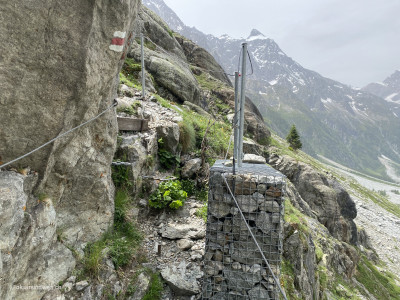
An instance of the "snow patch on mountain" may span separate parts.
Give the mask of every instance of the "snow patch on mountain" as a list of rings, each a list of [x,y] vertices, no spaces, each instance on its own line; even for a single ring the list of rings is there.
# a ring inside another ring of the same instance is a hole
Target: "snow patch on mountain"
[[[276,78],[275,80],[269,81],[269,84],[272,86],[278,83],[278,81]]]
[[[249,38],[247,38],[247,41],[250,42],[256,40],[268,40],[268,38],[261,34],[262,35],[253,36]]]
[[[321,102],[325,104],[330,103],[332,103],[332,99],[328,97],[325,99],[321,98]]]
[[[391,94],[385,98],[386,101],[391,102],[397,102],[393,100],[394,97],[400,94],[398,93],[393,93]]]

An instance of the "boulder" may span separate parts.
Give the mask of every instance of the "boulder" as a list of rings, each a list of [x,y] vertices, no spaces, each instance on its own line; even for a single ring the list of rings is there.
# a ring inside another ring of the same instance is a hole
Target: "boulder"
[[[148,289],[149,288],[150,280],[149,276],[144,273],[141,273],[138,277],[135,286],[135,291],[133,295],[127,298],[129,300],[142,300]]]
[[[57,241],[56,221],[57,217],[56,211],[50,198],[43,196],[39,200],[32,195],[32,189],[37,179],[35,175],[26,176],[12,172],[0,172],[0,221],[1,225],[0,230],[0,269],[2,276],[2,287],[0,294],[0,299],[39,299],[47,290],[20,288],[34,285],[54,286],[66,278],[75,266],[75,260],[70,250],[63,244]]]
[[[188,61],[190,63],[193,65],[203,69],[210,70],[210,75],[211,75],[223,83],[229,86],[233,86],[230,80],[221,66],[217,62],[213,56],[204,49],[192,41],[178,34],[175,37],[181,46]]]
[[[251,300],[262,299],[266,300],[273,299],[269,294],[267,289],[266,289],[261,285],[259,285],[255,287],[248,292],[249,298]]]
[[[195,243],[191,240],[187,239],[180,239],[182,240],[178,240],[177,243],[178,248],[182,250],[187,250],[191,248],[194,244]]]
[[[157,135],[157,139],[162,139],[163,143],[163,148],[173,154],[177,154],[177,151],[179,143],[179,139],[180,133],[178,124],[175,123],[170,121],[166,121],[158,125],[156,128]]]
[[[176,295],[181,296],[189,296],[197,294],[201,291],[197,279],[201,278],[204,274],[200,271],[200,267],[195,265],[190,266],[186,264],[184,260],[178,265],[174,264],[166,267],[161,270],[161,275]]]
[[[202,162],[200,158],[195,158],[186,162],[181,171],[181,174],[183,178],[190,178],[194,176],[201,168],[201,162]]]
[[[299,205],[303,207],[305,211],[310,213],[307,206],[312,210],[312,214],[315,214],[319,222],[325,226],[334,237],[342,241],[354,244],[357,242],[357,229],[353,220],[357,216],[357,211],[354,202],[346,191],[340,185],[335,179],[329,179],[324,175],[315,170],[310,166],[285,155],[284,156],[272,155],[269,160],[269,164],[287,176],[288,179],[292,182],[300,196],[308,205],[304,205],[300,200]]]
[[[160,229],[160,233],[162,237],[170,239],[200,239],[205,237],[205,229],[201,228],[194,224],[186,224],[170,223]]]
[[[147,8],[143,7],[139,14],[137,22],[138,32],[143,32],[148,39],[146,45],[152,45],[145,48],[145,68],[154,78],[157,84],[156,86],[159,93],[165,96],[171,96],[179,102],[182,103],[186,101],[199,104],[201,100],[201,93],[196,80],[191,71],[187,63],[186,58],[181,47],[174,37],[170,33],[168,26],[157,16]],[[133,42],[131,50],[128,55],[138,61],[141,59],[141,52],[139,43]],[[173,54],[171,55],[165,54],[166,51]],[[156,42],[157,46],[151,42]]]
[[[244,154],[243,162],[245,163],[256,164],[264,164],[266,163],[266,159],[263,157],[258,155],[252,154],[246,154],[248,153]]]

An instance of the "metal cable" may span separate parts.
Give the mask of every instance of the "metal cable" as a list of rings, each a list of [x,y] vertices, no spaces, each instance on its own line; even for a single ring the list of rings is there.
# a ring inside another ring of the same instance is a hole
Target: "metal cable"
[[[286,295],[281,286],[279,281],[276,277],[271,268],[268,261],[264,255],[263,251],[262,250],[252,232],[250,227],[247,222],[239,205],[233,193],[232,192],[226,179],[224,176],[222,176],[228,189],[228,190],[232,197],[245,224],[252,238],[256,245],[256,246],[260,253],[270,272],[284,299],[287,300],[287,299]],[[233,187],[235,186],[233,183]]]
[[[118,104],[116,100],[114,100],[113,104],[110,106],[105,110],[96,116],[81,124],[61,134],[49,141],[44,144],[25,154],[13,160],[2,165],[0,165],[0,169],[5,167],[13,163],[26,157],[39,150],[55,141],[60,138],[83,126],[95,120],[117,105]]]
[[[229,143],[225,157],[225,163],[227,159],[227,158],[230,148],[233,135],[232,133],[229,140]]]
[[[113,161],[111,164],[111,165],[116,166],[130,166],[133,164],[129,162],[125,162]]]

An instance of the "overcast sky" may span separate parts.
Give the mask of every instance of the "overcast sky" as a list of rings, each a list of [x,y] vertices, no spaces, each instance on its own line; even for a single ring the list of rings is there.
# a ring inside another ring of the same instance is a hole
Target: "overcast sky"
[[[382,81],[400,67],[400,0],[245,0],[164,0],[178,15],[186,25],[195,27],[203,32],[219,36],[225,33],[235,38],[247,37],[252,29],[256,28],[266,36],[275,40],[284,52],[306,68],[316,71],[325,76],[353,86],[361,87],[371,82]]]

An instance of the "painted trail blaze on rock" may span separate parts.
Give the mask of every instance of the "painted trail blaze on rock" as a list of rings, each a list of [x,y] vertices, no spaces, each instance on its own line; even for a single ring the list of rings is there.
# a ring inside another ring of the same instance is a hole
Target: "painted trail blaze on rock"
[[[115,30],[113,37],[109,46],[109,49],[116,52],[122,52],[124,47],[126,32],[116,31]]]

